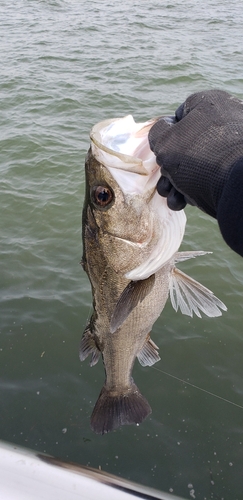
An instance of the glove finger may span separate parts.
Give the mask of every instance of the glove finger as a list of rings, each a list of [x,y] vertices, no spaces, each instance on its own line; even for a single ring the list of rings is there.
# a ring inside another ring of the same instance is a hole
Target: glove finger
[[[161,118],[153,125],[149,131],[148,137],[150,148],[154,153],[154,150],[158,139],[163,142],[163,135],[167,133],[171,126],[171,122],[167,119],[169,117],[164,117],[166,118]]]
[[[185,102],[181,104],[177,109],[175,113],[175,118],[177,122],[181,120],[184,116],[184,112]]]
[[[167,197],[171,190],[173,186],[172,185],[168,178],[161,176],[157,184],[157,190],[160,195],[160,196]]]
[[[200,104],[201,100],[205,97],[205,92],[197,92],[199,93],[192,94],[179,106],[175,112],[175,121],[177,122],[181,120],[183,118],[191,111]]]
[[[183,194],[182,194],[173,187],[172,188],[167,197],[167,203],[169,208],[174,211],[178,211],[184,209],[187,203],[185,198]]]

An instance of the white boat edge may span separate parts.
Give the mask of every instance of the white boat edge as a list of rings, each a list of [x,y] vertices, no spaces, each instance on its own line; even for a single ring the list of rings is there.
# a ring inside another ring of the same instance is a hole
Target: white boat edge
[[[99,470],[76,464],[63,461],[46,454],[37,452],[20,447],[20,446],[0,441],[0,496],[1,500],[74,500],[113,500],[129,500],[140,498],[144,500],[184,500],[169,493],[164,493],[152,488],[145,487]]]

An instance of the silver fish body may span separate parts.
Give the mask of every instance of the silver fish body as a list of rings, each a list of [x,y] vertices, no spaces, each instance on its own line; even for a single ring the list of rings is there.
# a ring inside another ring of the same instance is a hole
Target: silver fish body
[[[192,315],[193,311],[200,316],[199,310],[210,316],[218,316],[225,307],[223,303],[204,287],[176,269],[175,262],[206,253],[204,252],[176,252],[184,235],[185,221],[185,213],[171,212],[162,198],[156,193],[156,184],[159,174],[157,165],[148,148],[147,133],[153,122],[148,122],[126,134],[126,122],[124,132],[117,135],[117,130],[109,132],[114,121],[108,121],[101,124],[91,132],[91,146],[86,159],[86,193],[83,211],[83,267],[90,279],[92,290],[94,312],[84,332],[80,346],[80,357],[81,361],[91,354],[90,366],[95,365],[102,354],[106,375],[105,382],[91,416],[91,427],[97,433],[106,433],[124,424],[141,423],[152,410],[133,381],[132,370],[136,357],[143,366],[150,366],[159,360],[158,348],[150,338],[152,326],[163,310],[169,294],[175,309],[181,308],[182,312]],[[115,146],[129,142],[133,133],[135,143],[130,148],[128,155],[111,148],[114,141],[119,138]],[[108,140],[103,130],[108,131]],[[144,166],[147,160],[148,171]]]

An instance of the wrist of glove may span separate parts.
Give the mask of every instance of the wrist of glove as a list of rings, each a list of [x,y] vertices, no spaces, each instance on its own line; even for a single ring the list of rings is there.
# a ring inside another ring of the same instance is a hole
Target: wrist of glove
[[[232,168],[230,176],[224,187],[219,203],[217,213],[217,219],[222,236],[228,245],[236,252],[243,257],[243,234],[242,230],[243,224],[243,156],[236,161]]]
[[[188,203],[195,205],[213,217],[217,218],[217,209],[224,187],[228,180],[234,162],[243,155],[243,106],[241,101],[222,91],[214,90],[192,95],[177,109],[174,120],[174,124],[170,125],[165,119],[159,119],[151,129],[149,133],[149,139],[150,147],[155,154],[157,162],[161,169],[162,176],[159,181],[157,187],[159,194],[167,197],[168,206],[174,210],[180,210]]]

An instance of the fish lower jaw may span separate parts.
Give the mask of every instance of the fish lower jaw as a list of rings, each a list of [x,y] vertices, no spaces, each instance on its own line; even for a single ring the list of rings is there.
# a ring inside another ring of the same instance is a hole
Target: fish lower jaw
[[[123,238],[123,237],[107,231],[103,233],[106,234],[115,239],[135,248],[142,249],[147,247],[151,242],[153,235],[153,231],[151,227],[149,227],[147,232],[145,238],[141,238],[137,240],[134,239]],[[133,238],[134,238],[135,235],[133,233]]]
[[[150,242],[150,239],[147,239],[143,241],[134,241],[125,239],[120,237],[116,237],[116,239],[117,239],[124,242],[125,243],[135,248],[137,248],[142,249],[147,247]]]

